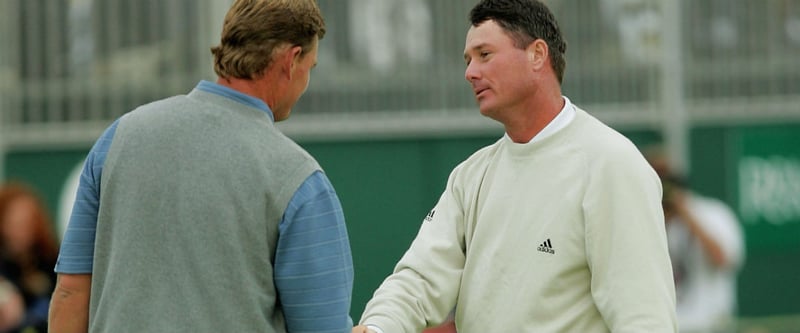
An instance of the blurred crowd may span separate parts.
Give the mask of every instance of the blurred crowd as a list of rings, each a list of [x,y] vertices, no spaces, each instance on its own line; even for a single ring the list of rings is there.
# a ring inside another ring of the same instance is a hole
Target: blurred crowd
[[[22,183],[10,182],[0,186],[0,332],[22,332],[29,333],[46,332],[50,296],[54,288],[56,275],[53,270],[57,256],[58,248],[50,217],[38,193],[31,187]]]

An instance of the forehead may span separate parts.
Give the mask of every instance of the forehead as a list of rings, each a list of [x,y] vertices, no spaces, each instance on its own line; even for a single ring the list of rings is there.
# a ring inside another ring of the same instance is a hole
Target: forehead
[[[474,49],[486,46],[498,46],[513,45],[513,41],[503,28],[498,25],[495,21],[489,20],[477,26],[471,26],[466,35],[465,54]]]

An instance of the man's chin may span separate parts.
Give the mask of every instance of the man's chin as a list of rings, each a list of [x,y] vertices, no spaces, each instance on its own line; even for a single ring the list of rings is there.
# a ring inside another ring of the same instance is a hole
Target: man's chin
[[[480,104],[479,102],[479,110],[482,115],[491,118],[493,118],[493,116],[496,112],[495,113],[496,110],[495,109],[484,104]]]

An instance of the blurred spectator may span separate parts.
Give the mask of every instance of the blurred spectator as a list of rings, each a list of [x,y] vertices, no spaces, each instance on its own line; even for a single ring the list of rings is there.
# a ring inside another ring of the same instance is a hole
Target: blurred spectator
[[[733,54],[740,54],[747,51],[753,45],[747,45],[744,37],[747,21],[744,11],[748,8],[752,11],[756,2],[749,3],[741,0],[708,0],[706,1],[692,1],[684,3],[687,7],[685,11],[690,14],[687,29],[691,32],[688,36],[692,49],[693,54],[712,58],[719,57],[729,57]]]
[[[673,22],[665,20],[663,9],[665,0],[600,0],[600,6],[604,19],[616,32],[620,41],[622,53],[626,59],[640,65],[658,64],[663,58],[663,32],[665,24],[673,24]],[[746,8],[740,0],[709,0],[686,2],[684,11],[690,14],[690,19],[685,20],[689,24],[684,29],[690,32],[688,36],[698,52],[705,53],[733,50],[742,44],[742,33],[741,28],[743,17],[740,8]]]
[[[662,58],[662,32],[663,14],[660,0],[600,0],[600,8],[606,22],[617,32],[620,42],[621,51],[626,60],[638,65],[651,65],[659,63]]]
[[[400,62],[415,65],[427,64],[431,61],[433,48],[432,41],[431,16],[429,8],[423,0],[350,0],[350,31],[351,43],[356,63],[364,63],[368,65],[374,70],[381,73],[387,73],[393,70]]]
[[[16,331],[23,332],[45,332],[50,298],[55,282],[55,274],[53,269],[57,255],[57,245],[49,217],[38,195],[28,186],[18,183],[9,183],[0,188],[0,274],[10,281],[22,294],[25,307],[24,319]]]
[[[781,11],[784,15],[783,20],[783,28],[787,39],[789,43],[795,46],[800,46],[800,2],[796,0],[784,0],[781,7]]]
[[[741,38],[739,25],[743,15],[738,11],[744,6],[736,0],[709,0],[709,18],[707,16],[709,29],[709,42],[715,47],[722,49],[732,49],[738,46]]]
[[[59,244],[63,239],[63,237],[69,222],[69,219],[71,215],[80,181],[80,177],[82,172],[85,159],[83,159],[75,165],[69,173],[61,189],[57,216],[55,220],[55,231]]]
[[[24,303],[22,297],[17,288],[4,278],[0,277],[0,332],[13,332],[19,328],[24,316]]]
[[[744,261],[744,246],[743,233],[736,217],[730,208],[720,200],[699,195],[689,190],[679,176],[671,169],[669,161],[660,147],[650,147],[644,152],[649,161],[661,178],[664,192],[663,203],[667,232],[669,250],[675,276],[678,324],[682,333],[713,333],[734,332],[737,307],[736,286],[737,274]]]
[[[93,0],[70,0],[67,15],[68,22],[69,54],[69,66],[70,74],[74,76],[84,75],[90,72],[91,66],[94,61],[95,43],[92,28],[93,23],[92,18],[92,4]]]

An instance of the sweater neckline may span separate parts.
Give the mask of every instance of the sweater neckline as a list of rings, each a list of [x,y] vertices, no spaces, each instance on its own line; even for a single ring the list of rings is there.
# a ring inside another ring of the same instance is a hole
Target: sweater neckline
[[[565,101],[565,105],[556,117],[541,131],[527,143],[519,143],[513,142],[506,132],[502,139],[512,154],[520,154],[525,155],[529,154],[531,150],[534,150],[543,145],[545,145],[549,142],[563,136],[563,133],[568,131],[580,117],[578,108],[571,103],[567,97],[564,97]]]

